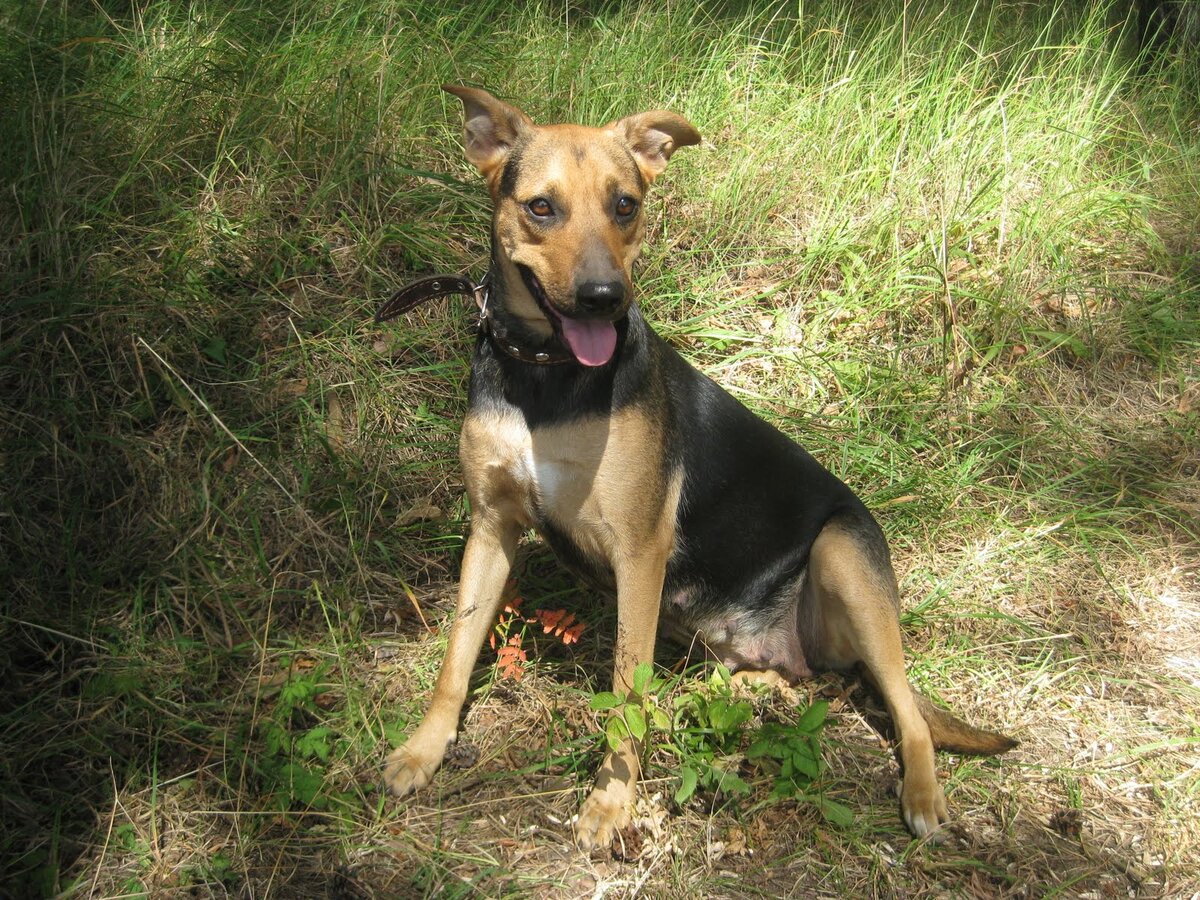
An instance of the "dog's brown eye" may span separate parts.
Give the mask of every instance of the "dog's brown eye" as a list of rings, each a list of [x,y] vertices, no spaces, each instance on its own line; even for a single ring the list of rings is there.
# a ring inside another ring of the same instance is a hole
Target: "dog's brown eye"
[[[627,196],[623,196],[618,199],[616,206],[616,211],[617,215],[623,218],[627,218],[633,215],[637,211],[638,203],[634,198]]]
[[[544,218],[552,216],[554,212],[553,208],[549,202],[543,198],[536,198],[527,204],[527,208],[532,215],[539,218]]]

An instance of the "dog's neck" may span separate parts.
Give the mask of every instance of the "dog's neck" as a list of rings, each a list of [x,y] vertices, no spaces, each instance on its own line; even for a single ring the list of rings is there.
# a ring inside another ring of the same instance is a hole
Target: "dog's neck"
[[[572,421],[582,416],[610,414],[636,395],[647,374],[648,330],[635,303],[624,318],[616,323],[617,345],[611,361],[604,366],[588,367],[578,362],[555,334],[532,328],[527,319],[513,313],[513,305],[522,310],[526,301],[536,308],[517,272],[507,281],[499,275],[503,268],[494,262],[489,277],[488,316],[515,340],[527,340],[526,350],[564,353],[570,358],[560,364],[536,364],[515,356],[501,345],[492,331],[481,332],[472,361],[469,396],[472,407],[517,408],[530,428]]]
[[[536,309],[535,302],[511,266],[501,265],[494,255],[488,278],[486,307],[483,313],[487,321],[485,328],[491,341],[499,351],[518,360],[535,364],[542,361],[579,365],[540,313],[533,316],[523,315],[516,310]]]

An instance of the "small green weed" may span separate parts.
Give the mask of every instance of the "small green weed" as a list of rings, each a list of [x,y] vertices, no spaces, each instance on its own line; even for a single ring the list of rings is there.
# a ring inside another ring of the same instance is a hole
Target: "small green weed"
[[[181,883],[185,885],[220,884],[230,888],[238,881],[239,876],[234,862],[226,852],[218,850],[206,861],[200,865],[189,867],[182,872]]]
[[[133,823],[125,822],[115,828],[113,835],[114,846],[137,859],[139,869],[144,871],[150,868],[152,861],[152,852],[149,843],[139,835],[136,827]],[[148,897],[148,891],[140,875],[131,875],[124,882],[124,895],[128,897]]]
[[[649,663],[636,667],[632,692],[598,692],[589,703],[593,710],[611,712],[604,729],[606,745],[613,750],[629,736],[641,742],[653,727],[662,733],[664,747],[678,759],[678,782],[672,798],[681,807],[701,793],[732,799],[749,796],[754,788],[741,774],[744,763],[771,779],[771,799],[795,799],[814,804],[830,823],[847,826],[854,817],[846,806],[809,791],[822,771],[820,735],[826,721],[828,703],[819,699],[806,708],[795,722],[764,721],[754,725],[757,714],[754,702],[735,694],[730,670],[718,664],[707,680],[678,694],[672,703],[673,715],[668,715],[657,696],[678,688],[683,682],[682,675],[667,679],[654,676]]]
[[[772,798],[801,800],[813,804],[830,823],[848,828],[853,822],[853,814],[849,808],[821,794],[808,790],[823,770],[819,735],[826,721],[828,703],[822,699],[811,703],[795,723],[784,724],[769,722],[763,724],[746,752],[746,759],[773,777]]]
[[[648,732],[650,723],[661,729],[667,729],[671,724],[666,712],[658,706],[655,695],[664,685],[663,681],[654,677],[651,664],[643,663],[634,668],[633,691],[628,695],[624,692],[598,692],[591,698],[590,705],[593,710],[611,712],[605,727],[605,739],[609,748],[615,750],[629,736],[641,742]]]
[[[685,805],[698,790],[734,797],[750,794],[751,788],[737,773],[742,757],[741,748],[745,737],[744,726],[754,718],[754,709],[750,701],[733,697],[730,670],[718,664],[704,689],[687,692],[676,698],[672,735],[672,744],[680,759],[680,782],[674,796],[676,803]]]
[[[269,713],[258,722],[257,729],[262,748],[251,761],[275,807],[282,810],[298,808],[323,809],[349,801],[353,795],[338,791],[327,783],[325,771],[331,762],[346,752],[348,743],[335,728],[325,723],[326,716],[319,699],[328,689],[326,678],[331,664],[300,658],[289,665]]]

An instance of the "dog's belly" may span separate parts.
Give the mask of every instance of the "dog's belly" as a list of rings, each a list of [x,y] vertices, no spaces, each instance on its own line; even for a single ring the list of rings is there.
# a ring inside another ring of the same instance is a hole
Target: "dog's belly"
[[[800,586],[798,582],[768,607],[753,609],[738,605],[736,601],[695,603],[696,589],[669,589],[664,592],[661,620],[663,633],[687,647],[699,645],[733,672],[742,669],[761,671],[771,669],[792,681],[813,676],[813,671],[806,658],[801,637]]]

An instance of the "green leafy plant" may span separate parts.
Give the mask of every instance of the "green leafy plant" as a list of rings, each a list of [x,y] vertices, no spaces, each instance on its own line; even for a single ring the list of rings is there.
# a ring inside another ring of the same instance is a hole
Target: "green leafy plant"
[[[826,720],[828,702],[818,699],[807,707],[795,723],[766,722],[758,729],[746,752],[746,759],[774,778],[771,797],[781,799],[799,799],[814,804],[828,821],[844,827],[852,823],[853,815],[848,807],[821,795],[811,793],[808,788],[824,769],[821,757],[820,734]]]
[[[605,726],[606,743],[612,749],[616,749],[628,736],[640,741],[644,739],[651,724],[661,729],[669,728],[670,720],[665,711],[658,706],[654,695],[663,685],[663,680],[654,677],[652,666],[646,662],[635,667],[632,692],[600,692],[594,695],[589,704],[593,710],[611,712]]]
[[[758,731],[758,735],[746,752],[746,758],[761,765],[768,763],[776,776],[773,791],[774,796],[793,797],[820,774],[822,768],[818,734],[824,722],[828,704],[824,701],[817,701],[806,709],[798,722],[794,724],[765,723]]]
[[[117,826],[113,833],[114,844],[137,861],[139,871],[144,872],[150,868],[152,861],[152,851],[148,842],[138,834],[137,828],[132,822],[126,822]],[[123,891],[127,897],[144,897],[148,894],[143,878],[137,873],[126,878],[123,884]]]
[[[327,786],[325,770],[332,760],[343,754],[345,742],[335,728],[321,722],[326,717],[317,699],[329,689],[324,680],[330,667],[328,663],[313,664],[311,660],[302,657],[289,666],[269,714],[258,723],[258,731],[263,741],[263,751],[255,762],[275,805],[283,810],[296,807],[323,809],[347,796]]]
[[[709,678],[706,688],[681,694],[674,702],[675,712],[672,731],[672,745],[680,758],[679,781],[674,797],[677,804],[686,804],[699,790],[731,796],[741,796],[750,793],[750,787],[737,772],[745,724],[755,716],[751,702],[733,697],[730,671],[719,664]]]
[[[665,688],[678,686],[680,679],[656,679],[649,664],[640,665],[635,671],[633,690],[629,695],[619,692],[599,692],[592,697],[591,709],[612,713],[605,725],[606,744],[613,749],[629,736],[643,741],[652,726],[665,733],[664,746],[679,759],[678,780],[673,797],[677,804],[686,804],[700,792],[731,799],[749,795],[753,788],[740,771],[746,763],[771,779],[771,799],[793,799],[814,804],[826,819],[843,827],[853,822],[849,808],[809,790],[822,771],[820,735],[826,721],[828,702],[818,700],[805,709],[795,722],[763,722],[753,725],[757,713],[752,700],[734,694],[732,675],[726,666],[717,665],[707,680],[693,689],[682,692],[673,701],[673,714],[669,718],[656,697]]]

